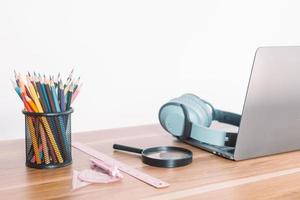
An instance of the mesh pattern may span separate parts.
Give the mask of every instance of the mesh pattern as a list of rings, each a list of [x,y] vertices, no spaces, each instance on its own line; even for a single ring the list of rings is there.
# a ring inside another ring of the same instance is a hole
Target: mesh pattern
[[[26,158],[26,166],[34,168],[53,168],[62,167],[68,165],[72,163],[71,140],[71,116],[72,110],[62,113],[33,113],[23,112],[25,115],[25,124]]]

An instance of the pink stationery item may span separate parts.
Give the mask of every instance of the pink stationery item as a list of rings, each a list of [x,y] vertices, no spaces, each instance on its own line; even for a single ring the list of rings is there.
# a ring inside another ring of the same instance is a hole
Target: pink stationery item
[[[86,186],[90,184],[92,184],[84,181],[83,181],[80,179],[79,179],[78,175],[79,177],[79,172],[77,170],[73,170],[72,186],[72,189],[75,190]]]
[[[118,181],[122,180],[120,179],[122,178],[114,177],[113,177],[107,174],[101,172],[101,171],[93,169],[87,169],[82,171],[81,171],[78,176],[78,178],[82,181],[89,183],[110,183]]]
[[[109,165],[102,161],[95,159],[91,158],[93,159],[90,159],[91,163],[91,167],[92,169],[95,168],[99,168],[101,169],[108,174],[113,177],[122,178],[123,178],[123,175],[122,175],[117,167],[118,166],[113,166]]]
[[[75,170],[74,169],[73,176],[73,190],[76,189],[86,186],[92,183],[110,183],[120,181],[123,177],[123,176],[120,172],[116,166],[113,166],[106,163],[102,161],[95,159],[91,159],[91,169],[86,169],[79,172]]]

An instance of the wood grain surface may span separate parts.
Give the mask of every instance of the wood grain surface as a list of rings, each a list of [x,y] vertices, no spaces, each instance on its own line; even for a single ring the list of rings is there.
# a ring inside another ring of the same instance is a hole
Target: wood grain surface
[[[167,133],[158,125],[148,125],[144,126],[87,132],[73,135],[73,141],[81,142],[140,170],[171,184],[167,189],[156,189],[134,178],[124,174],[124,179],[120,182],[108,184],[93,184],[72,192],[72,169],[81,170],[89,167],[89,156],[73,148],[73,164],[63,168],[42,170],[32,169],[25,167],[25,159],[24,140],[0,141],[1,150],[0,159],[0,199],[99,199],[146,199],[150,200],[165,199],[268,199],[300,199],[300,152],[293,152],[237,162],[218,157],[202,150],[179,142]],[[116,151],[111,148],[113,143],[136,146],[140,148],[164,145],[172,145],[187,148],[193,151],[194,156],[193,163],[187,166],[173,169],[167,169],[148,166],[142,163],[139,156]]]

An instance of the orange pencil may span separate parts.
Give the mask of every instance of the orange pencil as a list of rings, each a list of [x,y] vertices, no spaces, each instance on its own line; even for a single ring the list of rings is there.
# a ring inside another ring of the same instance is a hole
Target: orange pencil
[[[32,99],[31,99],[27,96],[25,96],[25,100],[28,104],[33,112],[38,112],[38,110],[35,104]]]
[[[25,92],[21,92],[21,97],[24,104],[25,110],[29,112],[32,112],[32,110],[29,105],[27,101],[26,102],[26,97],[24,93]]]
[[[33,126],[32,118],[30,117],[26,117],[27,122],[29,131],[31,138],[34,151],[34,152],[36,159],[37,164],[41,164],[41,160],[39,155],[39,151],[38,142],[35,133],[34,124]],[[32,110],[29,105],[27,101],[26,102],[26,97],[25,93],[24,86],[22,86],[21,91],[21,96],[24,103],[25,109],[26,111],[31,112],[32,112]]]

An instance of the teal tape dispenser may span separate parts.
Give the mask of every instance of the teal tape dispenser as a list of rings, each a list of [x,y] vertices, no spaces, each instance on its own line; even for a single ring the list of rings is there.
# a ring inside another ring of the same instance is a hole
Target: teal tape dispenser
[[[216,130],[209,128],[213,120],[220,121],[218,122],[229,124],[236,126],[240,126],[241,115],[229,112],[216,109],[209,103],[201,99],[197,96],[192,94],[185,94],[177,98],[171,100],[167,103],[162,106],[159,112],[159,119],[160,123],[165,130],[182,141],[189,144],[202,148],[204,142],[204,144],[220,146],[235,147],[237,137],[237,133],[228,132],[220,130]]]

